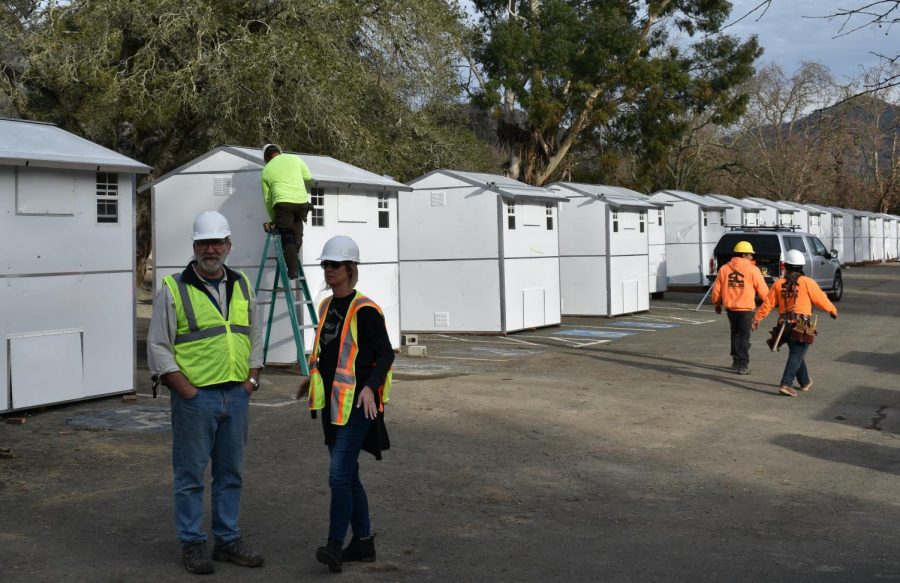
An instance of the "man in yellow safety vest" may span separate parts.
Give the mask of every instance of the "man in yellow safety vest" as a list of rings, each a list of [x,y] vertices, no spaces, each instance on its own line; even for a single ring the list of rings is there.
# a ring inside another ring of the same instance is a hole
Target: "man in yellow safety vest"
[[[182,272],[165,277],[155,300],[148,338],[148,361],[151,373],[170,389],[173,436],[173,463],[176,524],[182,549],[184,567],[191,573],[204,574],[214,572],[214,567],[206,553],[207,534],[203,530],[203,499],[205,466],[212,460],[212,527],[215,543],[212,558],[217,561],[229,561],[245,567],[261,567],[264,559],[243,541],[237,525],[242,485],[242,467],[248,428],[248,407],[251,394],[259,387],[259,376],[263,365],[261,333],[256,307],[247,276],[224,266],[231,247],[230,230],[227,220],[219,212],[207,211],[199,215],[194,222],[193,249],[195,258]]]

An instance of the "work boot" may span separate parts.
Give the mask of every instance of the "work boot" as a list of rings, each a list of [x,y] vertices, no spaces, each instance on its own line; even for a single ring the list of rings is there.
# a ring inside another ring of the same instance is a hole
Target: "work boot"
[[[352,562],[356,561],[365,562],[376,562],[376,553],[374,545],[374,534],[369,537],[364,539],[353,536],[349,544],[341,552],[343,562]]]
[[[329,570],[333,573],[338,573],[342,572],[342,560],[341,542],[329,539],[325,547],[319,547],[316,552],[316,557],[319,562],[328,566]]]
[[[212,574],[214,571],[214,565],[206,555],[206,542],[201,540],[190,543],[182,547],[183,559],[184,566],[188,572],[195,574]]]
[[[738,367],[735,372],[739,375],[749,375],[751,372],[749,368],[745,367]]]
[[[794,397],[798,396],[796,390],[792,387],[786,385],[782,385],[779,389],[779,393],[787,396]]]
[[[240,566],[249,567],[259,567],[263,565],[264,560],[262,556],[254,551],[245,543],[240,538],[226,543],[217,543],[213,552],[213,560],[223,562],[232,562]]]
[[[813,385],[813,381],[811,378],[808,383],[806,385],[802,385],[800,389],[805,392],[810,391]]]

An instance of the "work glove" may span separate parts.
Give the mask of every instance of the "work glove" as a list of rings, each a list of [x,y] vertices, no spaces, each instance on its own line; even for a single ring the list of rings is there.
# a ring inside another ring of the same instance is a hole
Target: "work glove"
[[[714,310],[715,308],[715,313],[720,314],[722,313],[722,307],[720,304],[716,304]]]
[[[830,316],[833,319],[837,319],[837,313],[831,313]]]

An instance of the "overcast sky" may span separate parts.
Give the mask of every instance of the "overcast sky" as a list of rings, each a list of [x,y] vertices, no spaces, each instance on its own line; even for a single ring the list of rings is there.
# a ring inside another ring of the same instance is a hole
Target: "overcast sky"
[[[860,66],[870,67],[878,64],[879,60],[872,52],[893,56],[900,52],[900,27],[876,29],[865,28],[837,39],[843,20],[830,20],[809,17],[828,15],[840,8],[849,9],[868,4],[867,0],[773,0],[767,12],[757,12],[728,29],[730,33],[744,38],[756,33],[765,50],[761,62],[776,62],[789,75],[797,69],[802,61],[817,61],[827,66],[839,81],[845,81],[860,74]],[[761,0],[731,0],[734,7],[732,11],[732,22],[759,5]],[[864,23],[861,19],[856,25]]]

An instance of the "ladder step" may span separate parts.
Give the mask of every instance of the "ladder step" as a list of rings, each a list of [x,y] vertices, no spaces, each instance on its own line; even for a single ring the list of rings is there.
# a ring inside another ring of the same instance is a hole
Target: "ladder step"
[[[317,328],[317,324],[306,324],[304,325],[298,325],[297,328],[300,329],[313,329]]]

